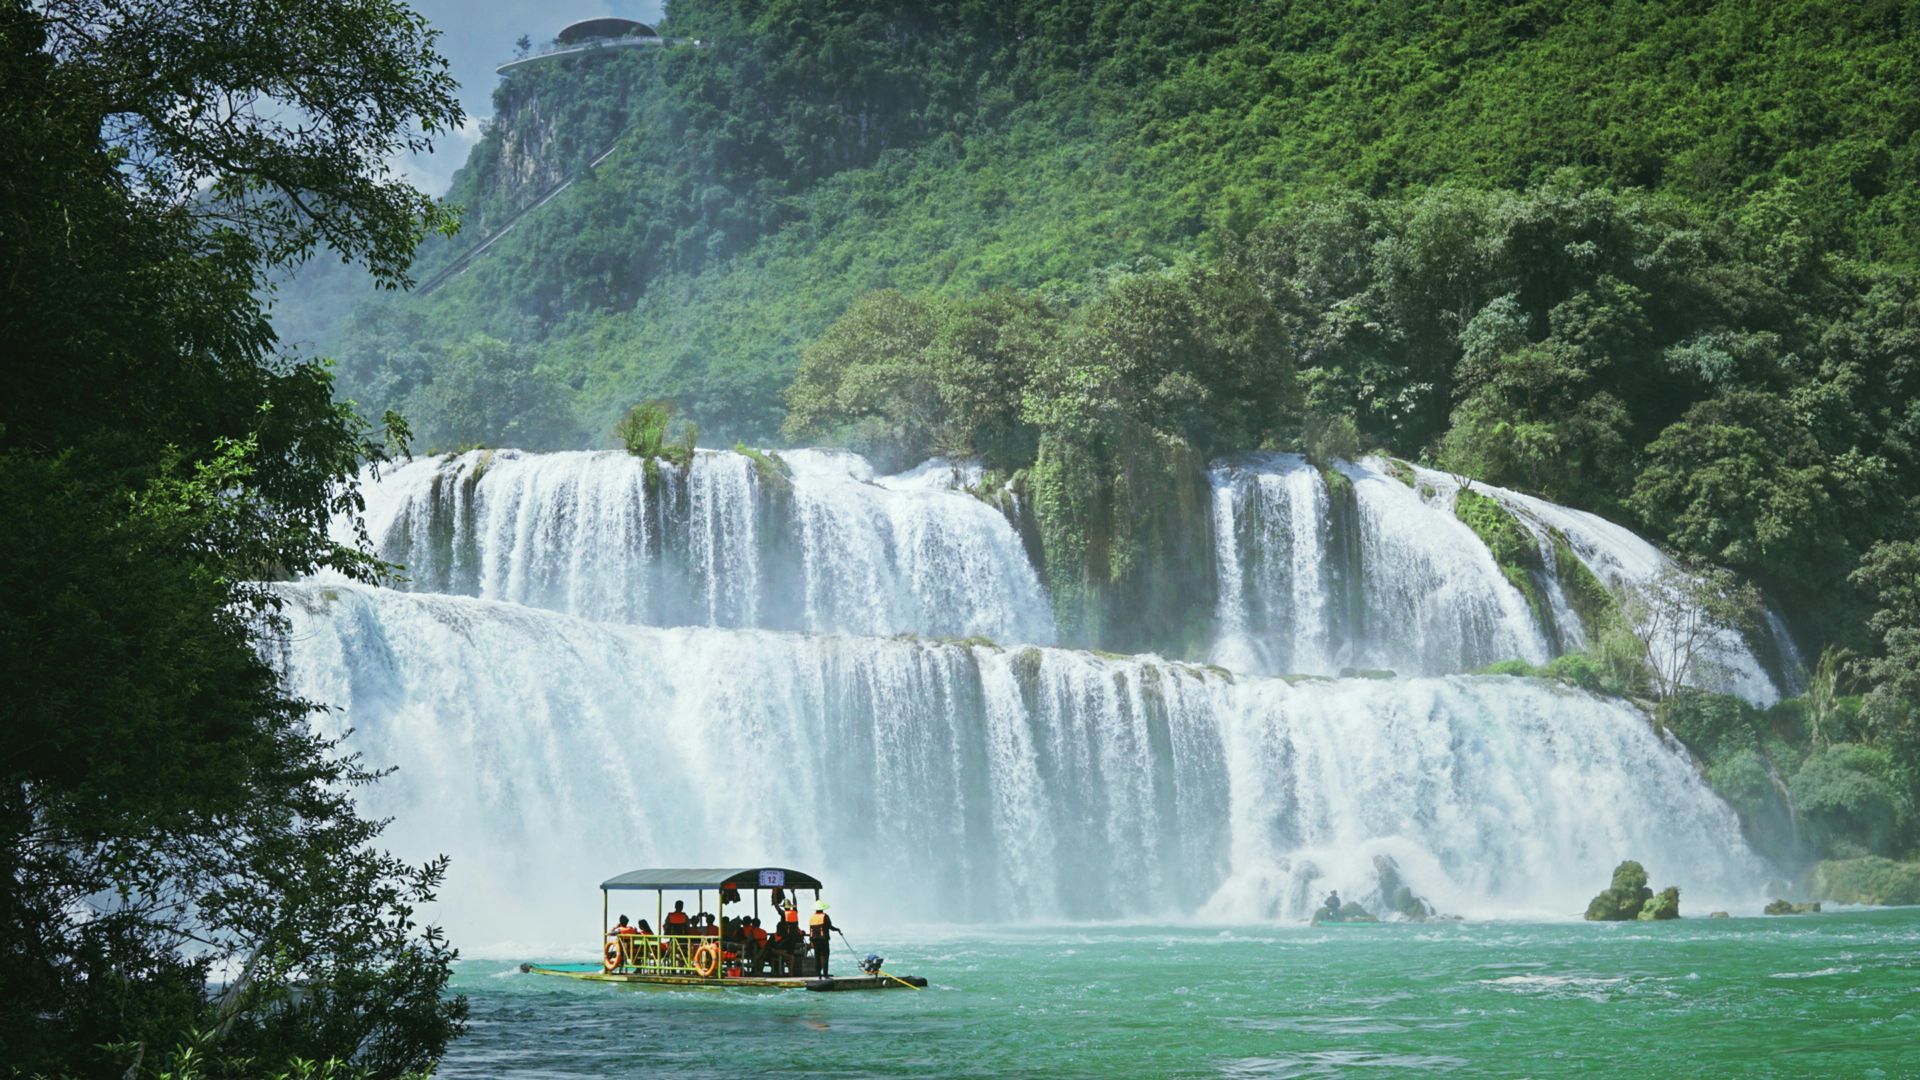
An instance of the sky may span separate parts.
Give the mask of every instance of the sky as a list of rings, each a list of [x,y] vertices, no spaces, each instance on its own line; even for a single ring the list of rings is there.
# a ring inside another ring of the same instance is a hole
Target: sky
[[[499,79],[494,68],[512,56],[515,41],[524,33],[538,45],[548,41],[564,26],[584,18],[612,15],[653,23],[661,17],[662,0],[414,0],[410,5],[442,32],[438,48],[450,61],[452,74],[461,84],[461,102],[468,119],[464,129],[440,137],[431,155],[410,155],[394,160],[395,167],[418,187],[434,195],[445,194],[456,171],[480,135],[480,121],[491,114],[491,94]]]

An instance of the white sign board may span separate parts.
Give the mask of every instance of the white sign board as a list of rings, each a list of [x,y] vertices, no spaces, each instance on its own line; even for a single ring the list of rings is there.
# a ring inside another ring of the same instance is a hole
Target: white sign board
[[[759,885],[764,888],[775,887],[784,887],[785,883],[784,870],[772,869],[761,869],[759,873]]]

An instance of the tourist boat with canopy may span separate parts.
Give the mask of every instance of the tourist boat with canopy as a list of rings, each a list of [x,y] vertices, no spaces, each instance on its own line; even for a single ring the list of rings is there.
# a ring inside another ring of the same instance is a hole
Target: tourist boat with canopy
[[[811,906],[818,906],[822,884],[815,876],[787,868],[751,867],[747,868],[645,868],[621,874],[602,882],[601,964],[521,964],[521,972],[603,982],[709,987],[800,988],[821,991],[926,987],[927,979],[887,973],[876,955],[855,962],[860,975],[820,977],[815,972],[815,957],[803,946],[789,956],[778,974],[757,973],[766,962],[753,963],[753,943],[721,933],[704,933],[699,925],[668,933],[669,893],[693,893],[692,914],[705,912],[708,893],[714,894],[717,927],[726,924],[729,904],[737,908],[732,917],[750,916],[777,923],[789,911],[800,912],[800,892],[811,891]],[[651,933],[613,928],[609,922],[613,893],[654,891],[656,904]]]

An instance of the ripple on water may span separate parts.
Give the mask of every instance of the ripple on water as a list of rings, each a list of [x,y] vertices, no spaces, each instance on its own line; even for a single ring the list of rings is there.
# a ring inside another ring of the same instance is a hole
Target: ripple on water
[[[1329,1050],[1236,1059],[1221,1063],[1220,1073],[1231,1077],[1308,1077],[1344,1075],[1356,1069],[1426,1071],[1446,1072],[1463,1068],[1468,1064],[1464,1059],[1442,1055],[1393,1053],[1361,1050]]]

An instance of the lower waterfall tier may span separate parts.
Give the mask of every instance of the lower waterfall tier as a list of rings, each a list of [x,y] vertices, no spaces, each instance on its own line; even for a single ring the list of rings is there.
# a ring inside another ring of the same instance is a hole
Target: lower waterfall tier
[[[1633,707],[1553,685],[1498,676],[1302,682],[1230,676],[1187,664],[1059,650],[739,630],[647,628],[599,623],[498,602],[353,586],[283,585],[289,627],[272,649],[298,694],[333,707],[317,721],[374,765],[399,769],[364,795],[366,811],[395,819],[387,842],[409,858],[445,852],[455,860],[440,914],[463,942],[590,940],[598,880],[646,865],[793,865],[822,875],[848,917],[907,922],[1196,918],[1229,922],[1307,916],[1323,888],[1377,903],[1374,855],[1393,856],[1405,881],[1444,912],[1471,915],[1578,913],[1622,858],[1640,859],[1658,884],[1679,884],[1690,908],[1754,897],[1766,871],[1743,844],[1734,815]]]

